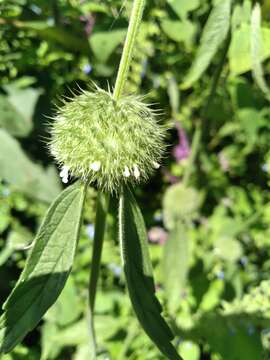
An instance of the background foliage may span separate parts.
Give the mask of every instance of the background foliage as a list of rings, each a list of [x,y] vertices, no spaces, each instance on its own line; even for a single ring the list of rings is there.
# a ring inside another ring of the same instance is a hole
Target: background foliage
[[[262,23],[258,23],[258,10],[253,10],[254,2],[247,0],[233,1],[230,19],[230,1],[178,0],[149,0],[139,38],[127,87],[128,92],[148,94],[148,101],[163,110],[162,121],[170,126],[167,155],[158,175],[137,192],[147,224],[152,259],[155,269],[157,294],[166,308],[166,316],[176,335],[176,344],[185,360],[249,360],[270,359],[270,320],[269,241],[270,201],[269,193],[270,175],[270,116],[267,81],[270,73],[270,4],[268,0],[261,1]],[[92,1],[82,0],[0,0],[0,240],[0,302],[3,303],[19,275],[35,233],[49,204],[61,190],[58,172],[47,152],[48,124],[61,95],[72,97],[72,92],[84,88],[92,81],[105,88],[114,82],[124,40],[131,3],[117,0]],[[72,275],[62,295],[36,330],[29,334],[21,345],[3,359],[13,359],[89,359],[87,314],[86,307],[96,193],[92,188],[88,193],[83,227]],[[102,273],[97,300],[97,331],[101,359],[163,359],[140,328],[132,312],[125,288],[116,238],[116,225],[110,215],[102,264]],[[215,96],[209,99],[213,79],[224,59],[224,63]],[[116,203],[111,203],[110,214],[116,212]]]

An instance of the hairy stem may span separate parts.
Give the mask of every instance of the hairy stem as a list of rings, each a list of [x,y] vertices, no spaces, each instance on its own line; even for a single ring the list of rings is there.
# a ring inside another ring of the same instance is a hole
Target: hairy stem
[[[130,67],[136,38],[141,21],[145,4],[145,0],[134,0],[130,19],[126,38],[117,75],[113,96],[115,100],[119,99],[123,91],[126,79],[127,79],[128,73]]]
[[[101,258],[107,213],[109,204],[109,195],[99,193],[97,205],[95,228],[94,244],[92,256],[92,267],[89,284],[89,302],[90,324],[91,341],[93,357],[95,360],[97,356],[97,348],[95,331],[94,326],[94,311],[96,294]],[[117,75],[113,96],[115,100],[119,99],[123,91],[128,74],[131,62],[136,38],[141,21],[145,3],[145,0],[134,0],[126,38]]]
[[[106,222],[106,216],[108,211],[109,203],[109,196],[99,193],[97,201],[97,205],[95,225],[95,229],[93,245],[91,273],[89,283],[89,305],[90,327],[92,351],[95,359],[97,352],[96,339],[94,325],[94,309],[95,305],[96,293],[100,267],[102,250],[105,230]]]

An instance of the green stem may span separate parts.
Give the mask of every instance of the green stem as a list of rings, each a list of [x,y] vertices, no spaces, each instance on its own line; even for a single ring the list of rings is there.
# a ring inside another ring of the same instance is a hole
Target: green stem
[[[96,294],[101,258],[107,213],[109,204],[109,194],[105,195],[100,193],[98,197],[97,206],[95,226],[95,232],[92,259],[92,266],[89,284],[89,302],[90,324],[91,339],[93,358],[96,359],[97,355],[97,348],[95,331],[94,326],[94,311]],[[134,0],[126,38],[117,75],[113,96],[115,100],[119,99],[123,91],[132,59],[132,56],[136,38],[141,21],[145,3],[145,0]]]
[[[124,88],[125,82],[127,78],[132,58],[135,42],[139,27],[142,20],[142,17],[145,4],[145,0],[134,0],[130,19],[126,38],[117,75],[113,96],[115,100],[119,99],[122,93]]]
[[[91,342],[94,358],[96,358],[97,352],[96,338],[95,334],[94,323],[94,309],[95,305],[96,293],[100,267],[102,250],[105,230],[106,224],[106,216],[108,211],[109,203],[109,196],[101,193],[98,194],[96,215],[95,224],[95,231],[94,236],[92,258],[91,267],[91,271],[89,283],[89,308],[90,322]]]

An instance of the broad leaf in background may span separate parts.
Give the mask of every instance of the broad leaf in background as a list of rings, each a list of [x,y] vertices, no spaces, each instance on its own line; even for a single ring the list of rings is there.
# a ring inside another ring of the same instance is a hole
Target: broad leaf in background
[[[140,210],[132,193],[128,188],[124,188],[120,199],[119,214],[119,231],[121,251],[127,285],[133,308],[144,330],[159,349],[169,360],[177,360],[181,359],[171,343],[173,339],[173,334],[165,321],[161,315],[162,308],[158,300],[155,295],[155,288],[152,271],[152,266],[148,251],[147,239],[147,235],[143,218]]]
[[[33,163],[24,153],[16,139],[15,139],[4,130],[0,128],[0,178],[8,182],[14,189],[18,189],[31,197],[47,202],[52,201],[59,192],[60,188],[59,180],[53,167],[48,168],[46,172],[40,166]]]
[[[186,19],[182,21],[176,20],[166,19],[165,17],[165,19],[161,21],[161,25],[162,29],[169,38],[177,42],[183,42],[188,49],[192,47],[196,33],[197,28],[196,27],[192,22]]]
[[[24,228],[18,228],[20,229],[10,231],[8,236],[4,247],[0,253],[0,266],[2,266],[9,258],[16,251],[20,250],[24,250],[29,244],[32,239],[32,234]]]
[[[50,207],[35,239],[34,245],[19,281],[3,306],[4,312],[0,320],[0,353],[4,353],[8,352],[16,346],[25,336],[30,331],[36,326],[46,312],[59,296],[65,284],[71,270],[72,265],[79,236],[86,187],[78,182],[64,190]]]
[[[199,7],[200,3],[200,0],[167,0],[168,3],[177,15],[181,18],[186,18],[188,12],[192,11]]]
[[[109,32],[100,32],[93,34],[90,38],[90,44],[96,58],[103,63],[107,62],[107,61],[118,45],[120,45],[124,39],[126,34],[126,29],[122,29],[124,30],[114,30]]]
[[[64,289],[56,302],[48,311],[45,316],[46,321],[44,325],[42,331],[42,350],[41,359],[52,359],[56,358],[61,351],[63,346],[63,338],[62,333],[65,331],[66,327],[71,326],[73,330],[73,325],[78,319],[81,314],[83,309],[83,305],[76,291],[76,287],[72,276],[70,276],[66,284]],[[70,343],[69,346],[74,346],[74,343]],[[83,340],[87,335],[82,337]],[[81,334],[82,336],[82,329]]]
[[[34,112],[35,106],[38,98],[40,94],[40,90],[30,88],[24,89],[19,89],[12,85],[10,85],[5,87],[9,95],[0,95],[0,127],[5,129],[12,135],[20,137],[24,137],[28,135],[32,128],[32,119]]]
[[[196,55],[195,59],[182,85],[182,88],[185,89],[189,88],[192,84],[198,80],[207,68],[217,51],[220,46],[225,39],[229,31],[230,25],[231,4],[231,0],[219,0],[215,6],[212,10],[205,26],[203,32],[198,49]]]
[[[239,75],[251,70],[252,66],[251,55],[251,27],[248,23],[244,23],[237,27],[232,34],[232,38],[228,54],[229,58],[229,63],[230,71],[232,76]],[[260,61],[264,61],[270,57],[270,29],[266,27],[261,27],[261,39],[262,37],[261,48]]]
[[[263,70],[261,62],[262,52],[262,46],[261,23],[261,11],[260,6],[257,2],[252,11],[251,20],[251,40],[250,38],[251,46],[251,52],[252,72],[254,79],[258,86],[265,95],[268,100],[270,100],[270,90],[265,81],[264,76]]]

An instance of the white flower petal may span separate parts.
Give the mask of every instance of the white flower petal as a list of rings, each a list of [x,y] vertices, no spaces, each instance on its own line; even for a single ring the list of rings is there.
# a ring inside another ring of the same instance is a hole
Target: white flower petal
[[[125,177],[129,177],[130,176],[130,172],[128,167],[126,165],[123,173],[123,174]]]
[[[138,179],[140,176],[140,172],[138,166],[135,164],[133,167],[134,171],[135,172],[133,172],[136,179]]]
[[[153,166],[155,169],[159,169],[160,168],[160,164],[154,161],[153,162]]]
[[[61,170],[60,174],[59,175],[61,178],[66,177],[68,176],[69,168],[68,166],[64,165]]]
[[[65,184],[69,183],[68,182],[68,176],[64,176],[66,177],[62,177],[62,182]]]
[[[90,164],[90,169],[94,171],[99,171],[101,167],[101,165],[100,161],[96,161]]]

